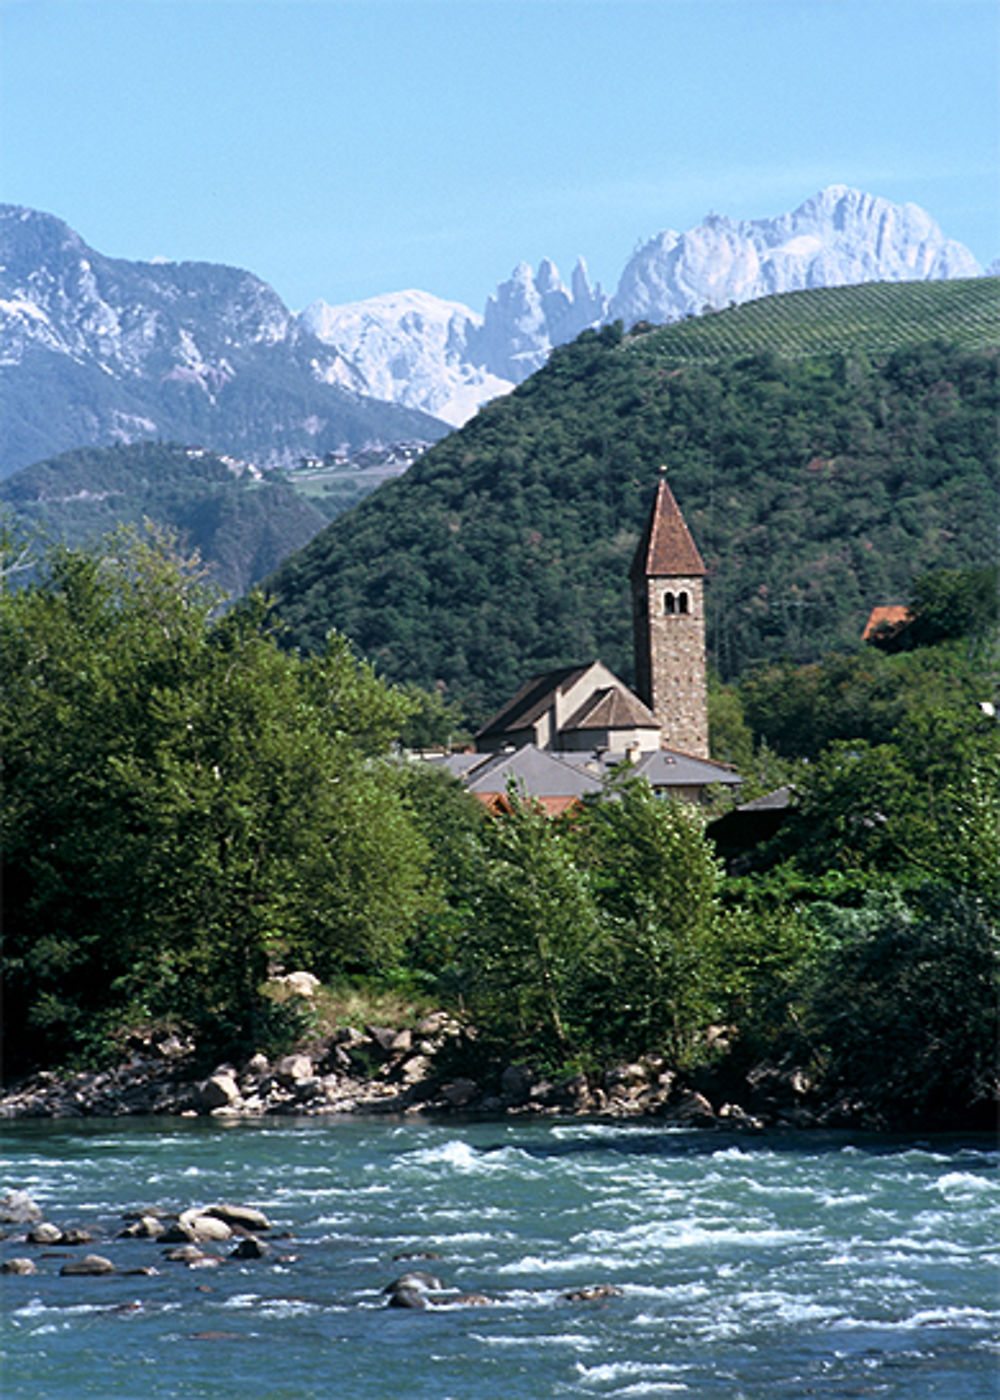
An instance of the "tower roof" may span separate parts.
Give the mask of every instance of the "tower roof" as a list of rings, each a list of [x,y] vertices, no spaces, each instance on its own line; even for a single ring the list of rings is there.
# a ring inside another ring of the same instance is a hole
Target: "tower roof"
[[[665,477],[661,477],[653,505],[631,566],[630,577],[704,576],[707,571]]]

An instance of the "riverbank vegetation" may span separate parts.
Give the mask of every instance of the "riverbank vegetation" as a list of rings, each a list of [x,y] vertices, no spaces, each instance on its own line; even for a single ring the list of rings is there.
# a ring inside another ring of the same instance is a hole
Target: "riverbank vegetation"
[[[7,1074],[112,1060],[137,1026],[176,1026],[196,1040],[206,1063],[289,1047],[306,1029],[301,1002],[264,993],[275,967],[308,969],[347,998],[352,985],[410,1006],[443,1006],[478,1029],[465,1048],[476,1064],[530,1062],[552,1077],[597,1073],[651,1055],[737,1103],[740,1085],[763,1064],[797,1070],[817,1091],[890,1126],[984,1122],[996,1087],[997,954],[1000,907],[1000,731],[991,705],[996,669],[996,589],[972,570],[925,577],[913,590],[911,639],[804,666],[775,662],[716,692],[716,749],[794,782],[795,807],[777,835],[724,868],[700,814],[619,773],[606,799],[553,823],[515,795],[510,816],[492,819],[449,778],[402,756],[397,740],[417,721],[433,728],[436,706],[385,682],[335,634],[310,657],[282,648],[260,601],[221,617],[193,562],[175,558],[167,541],[120,533],[90,553],[57,548],[39,562],[34,583],[0,598],[5,892],[4,958]]]

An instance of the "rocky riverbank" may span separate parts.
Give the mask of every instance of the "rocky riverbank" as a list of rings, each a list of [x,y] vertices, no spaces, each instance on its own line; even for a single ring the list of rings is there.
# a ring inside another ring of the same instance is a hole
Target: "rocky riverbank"
[[[478,1113],[486,1115],[572,1115],[617,1118],[655,1117],[682,1126],[763,1129],[767,1127],[885,1127],[855,1102],[821,1100],[803,1072],[788,1067],[758,1066],[735,1085],[710,1074],[681,1077],[656,1056],[617,1065],[602,1074],[549,1078],[520,1063],[495,1063],[483,1070],[473,1028],[463,1027],[445,1012],[434,1012],[409,1029],[386,1026],[344,1027],[274,1060],[259,1052],[241,1064],[218,1064],[209,1074],[197,1074],[194,1045],[169,1032],[138,1043],[128,1060],[111,1069],[63,1075],[43,1071],[11,1087],[0,1100],[0,1118],[85,1118],[156,1114],[229,1118],[388,1113]]]

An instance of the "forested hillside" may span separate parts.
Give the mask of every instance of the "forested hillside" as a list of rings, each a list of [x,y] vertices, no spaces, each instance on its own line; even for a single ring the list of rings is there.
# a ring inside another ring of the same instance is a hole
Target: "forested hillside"
[[[245,465],[231,466],[214,453],[173,444],[149,442],[102,448],[81,448],[22,469],[0,484],[0,505],[7,506],[19,527],[71,546],[89,545],[120,524],[140,524],[145,518],[176,533],[183,547],[197,549],[215,584],[234,597],[271,572],[290,551],[303,546],[329,518],[281,480],[263,478]]]
[[[507,398],[496,402],[288,560],[267,584],[291,642],[312,651],[332,626],[343,630],[388,678],[441,686],[479,719],[534,670],[598,656],[628,680],[632,674],[628,566],[661,462],[708,566],[709,656],[723,678],[732,678],[759,661],[805,661],[855,644],[872,605],[905,600],[915,577],[931,568],[987,565],[995,554],[997,361],[1000,327],[996,279],[973,282],[846,288],[790,295],[656,330],[586,332]]]

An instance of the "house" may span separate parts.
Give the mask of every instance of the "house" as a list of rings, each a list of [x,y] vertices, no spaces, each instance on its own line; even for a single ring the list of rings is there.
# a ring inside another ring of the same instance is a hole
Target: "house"
[[[554,813],[578,801],[589,791],[599,791],[610,769],[626,761],[660,793],[702,803],[720,785],[736,791],[743,780],[730,767],[709,759],[705,651],[704,564],[663,474],[630,569],[636,688],[634,692],[599,660],[533,675],[476,733],[475,753],[443,756],[439,761],[490,807],[503,805],[509,781]]]

